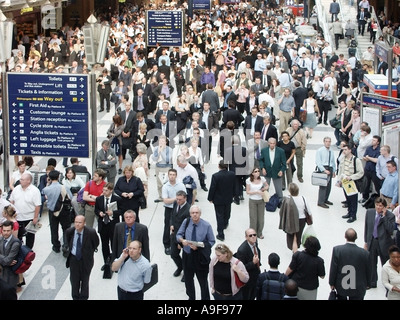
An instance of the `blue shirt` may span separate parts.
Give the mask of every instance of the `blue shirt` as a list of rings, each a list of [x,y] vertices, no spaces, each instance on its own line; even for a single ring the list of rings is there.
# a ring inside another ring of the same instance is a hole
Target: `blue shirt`
[[[284,112],[291,112],[294,107],[295,109],[295,101],[293,97],[293,96],[286,97],[284,96],[280,105],[279,106],[280,110]]]
[[[175,185],[172,185],[169,180],[162,186],[162,198],[175,198],[178,191],[182,191],[187,192],[185,185],[181,182],[176,181]],[[173,208],[174,203],[169,204],[165,204],[164,202],[164,207]]]
[[[211,224],[201,218],[197,225],[196,236],[196,241],[200,241],[205,243],[209,243],[212,247],[215,243],[215,239]],[[193,226],[194,224],[191,218],[188,225],[186,229],[187,220],[186,222],[186,218],[182,223],[176,236],[178,243],[182,243],[179,241],[182,237],[183,239],[192,240],[191,237],[193,230]],[[184,246],[183,249],[188,255],[191,251],[190,246]]]
[[[318,168],[321,172],[325,170],[324,166],[329,166],[333,168],[333,172],[336,172],[336,166],[334,153],[332,150],[328,149],[324,146],[317,150],[316,157],[316,164]]]
[[[374,150],[373,146],[369,146],[366,150],[364,154],[364,156],[368,156],[367,155],[372,158],[378,158],[380,154],[380,146],[378,145]],[[367,161],[365,165],[364,171],[375,172],[376,170],[376,163],[372,161]]]
[[[168,146],[167,145],[161,153],[159,153],[159,147],[157,146],[154,150],[152,157],[155,162],[156,162],[156,166],[162,168],[171,167],[172,169],[172,158],[173,150]]]
[[[380,190],[381,194],[389,198],[393,198],[391,204],[394,205],[397,203],[398,197],[398,172],[396,171],[392,173],[388,173],[388,174],[385,179]]]
[[[118,275],[118,286],[122,289],[129,292],[137,292],[143,289],[144,283],[149,283],[151,279],[152,268],[150,262],[142,255],[136,260],[131,259],[133,258],[128,258],[126,262],[123,263],[119,270]]]

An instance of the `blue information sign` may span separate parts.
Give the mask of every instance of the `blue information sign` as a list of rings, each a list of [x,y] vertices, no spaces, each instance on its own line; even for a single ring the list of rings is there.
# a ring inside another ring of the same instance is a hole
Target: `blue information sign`
[[[395,100],[386,98],[371,96],[364,95],[363,98],[363,103],[366,104],[377,105],[381,107],[388,108],[399,108],[400,106],[400,101]]]
[[[8,86],[10,155],[17,155],[75,157],[89,157],[89,118],[88,107],[89,103],[88,84],[88,75],[7,73]]]
[[[193,2],[193,10],[211,10],[211,1],[209,0],[192,0]]]
[[[162,10],[146,10],[147,46],[155,46],[158,42],[161,46],[165,46],[167,47],[171,46],[178,47],[183,45],[183,35],[184,27],[183,16],[183,12],[179,10],[166,11]]]

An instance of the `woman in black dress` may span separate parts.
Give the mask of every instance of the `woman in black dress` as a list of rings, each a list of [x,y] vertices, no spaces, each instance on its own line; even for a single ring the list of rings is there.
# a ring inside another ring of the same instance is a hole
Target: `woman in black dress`
[[[278,147],[282,148],[285,152],[287,169],[283,174],[282,179],[282,189],[285,190],[286,188],[286,180],[288,186],[292,181],[292,178],[296,168],[295,168],[293,159],[295,154],[295,150],[296,148],[293,142],[294,141],[291,141],[289,133],[287,131],[283,131],[281,134],[281,140],[278,141],[277,146]],[[285,178],[286,175],[286,179]]]

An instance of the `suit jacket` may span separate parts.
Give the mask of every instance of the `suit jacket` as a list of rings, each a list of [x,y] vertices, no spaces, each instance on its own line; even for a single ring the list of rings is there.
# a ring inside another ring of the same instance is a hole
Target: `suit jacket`
[[[248,138],[250,137],[250,131],[248,132],[249,134],[249,136],[247,136],[247,130],[251,130],[252,119],[252,115],[251,114],[247,116],[246,117],[244,123],[243,130],[245,137]],[[257,131],[261,132],[261,131],[263,127],[263,117],[257,115],[255,125],[255,131]]]
[[[82,265],[84,269],[83,272],[86,274],[90,274],[92,268],[94,264],[94,251],[95,253],[100,242],[95,229],[87,226],[84,226],[82,241],[82,259],[83,261]],[[72,254],[71,252],[73,247],[73,243],[75,231],[75,227],[71,227],[66,230],[66,241],[68,244],[70,251],[66,261],[66,267],[69,268],[70,264],[70,258]],[[73,272],[73,270],[70,271]]]
[[[218,95],[214,90],[208,89],[204,91],[203,90],[201,104],[204,105],[204,102],[209,102],[210,106],[210,110],[216,112],[220,109],[220,104]]]
[[[144,90],[143,91],[143,96],[145,96],[149,98],[150,97],[152,93],[152,89],[150,84],[146,83],[145,87],[144,85],[144,88],[142,84],[136,84],[135,87],[135,95],[137,94],[137,90],[140,89]]]
[[[35,49],[41,54],[41,60],[44,61],[47,55],[48,51],[48,44],[45,42],[43,42],[42,46],[42,50],[40,50],[40,45],[39,43],[35,45]]]
[[[126,110],[124,109],[120,114],[123,123],[125,123],[125,124],[124,131],[126,133],[131,132],[131,133],[129,138],[126,138],[122,137],[122,143],[123,147],[124,145],[126,146],[132,143],[133,139],[132,129],[133,127],[133,123],[136,119],[136,112],[133,110],[130,111],[127,119],[126,122],[125,122],[126,116]]]
[[[117,175],[117,171],[116,166],[118,159],[113,149],[109,148],[106,153],[106,155],[103,150],[104,149],[99,150],[96,155],[96,162],[97,168],[104,169],[107,173],[107,178],[109,179],[113,178]],[[108,163],[109,164],[102,164],[101,161],[105,161],[105,157],[107,159]]]
[[[379,62],[378,65],[377,73],[380,74],[386,75],[386,72],[388,68],[388,64],[386,62],[382,61],[383,62]]]
[[[147,114],[149,112],[150,108],[150,103],[148,97],[149,96],[146,96],[142,95],[142,101],[144,109],[140,111],[144,112],[144,114]],[[132,109],[136,112],[138,112],[138,97],[136,94],[133,98],[132,105]]]
[[[237,251],[234,255],[237,259],[238,259],[244,264],[247,271],[249,275],[249,279],[247,283],[248,286],[256,286],[257,281],[260,273],[260,267],[254,264],[253,261],[254,252],[247,242],[247,240],[245,240],[239,247]],[[258,243],[256,243],[256,248],[258,256],[260,261],[260,266],[261,264],[261,251],[258,246]]]
[[[19,251],[22,243],[19,239],[11,235],[8,242],[6,247],[4,251],[4,238],[0,236],[0,264],[3,269],[1,278],[5,281],[10,285],[16,288],[19,278],[18,274],[15,274],[11,267],[12,260],[16,260]]]
[[[167,121],[165,133],[165,135],[167,138],[167,145],[173,148],[174,147],[173,140],[176,134],[176,121]],[[148,137],[153,139],[153,145],[155,145],[158,140],[158,136],[162,135],[162,126],[161,122],[159,122],[155,124],[155,128],[153,129],[159,129],[157,130],[152,130],[155,132],[154,133],[153,137]]]
[[[236,109],[231,109],[229,108],[223,112],[222,122],[223,120],[223,122],[221,126],[221,130],[223,130],[225,128],[228,121],[233,121],[235,124],[235,129],[238,129],[240,125],[244,120],[244,118],[240,111]]]
[[[210,111],[208,116],[207,121],[208,130],[210,131],[213,129],[219,129],[219,124],[218,115],[214,112]],[[200,117],[201,120],[203,116],[203,111],[201,110],[199,111]],[[199,127],[203,129],[206,129],[205,123],[204,126],[205,127],[200,126],[200,122],[199,124]],[[201,123],[203,123],[205,122],[201,121]]]
[[[163,85],[161,82],[153,91],[153,94],[157,97],[161,94]],[[169,82],[168,84],[168,88],[170,95],[174,92],[174,88]]]
[[[170,121],[174,121],[176,120],[176,116],[175,112],[171,110],[167,110],[167,120]],[[157,111],[155,115],[155,122],[156,124],[160,122],[160,117],[163,113],[163,109],[162,111],[161,109]]]
[[[378,239],[379,247],[383,256],[389,258],[388,249],[390,246],[394,244],[394,240],[390,237],[392,236],[395,224],[395,216],[391,211],[387,211],[385,216],[380,219],[378,226]],[[367,245],[369,251],[373,238],[373,232],[375,220],[376,209],[367,209],[365,218],[364,237],[364,241]]]
[[[222,109],[225,110],[229,107],[228,106],[229,101],[234,101],[236,104],[237,96],[233,90],[232,91],[228,93],[226,92],[224,92],[224,101],[222,105]]]
[[[295,101],[295,105],[297,108],[301,108],[305,99],[307,99],[308,95],[308,91],[306,88],[302,87],[299,87],[294,90],[292,95]]]
[[[300,80],[304,88],[309,89],[311,89],[311,84],[313,80],[313,77],[311,76],[310,75],[306,81],[306,79],[304,75],[302,78],[301,76],[301,80]]]
[[[146,123],[147,127],[147,132],[148,132],[153,129],[154,129],[155,125],[155,124],[152,119],[144,118],[144,122]],[[132,132],[133,136],[136,136],[139,132],[139,122],[136,118],[136,120],[134,120],[132,127]]]
[[[232,147],[229,147],[225,149],[224,156],[224,163],[228,164],[228,170],[234,172],[236,176],[241,175],[247,175],[247,171],[245,171],[247,162],[247,150],[246,148],[241,146],[242,145],[232,145]]]
[[[357,17],[357,20],[359,24],[366,24],[368,19],[371,17],[370,13],[368,11],[364,10],[364,19],[362,20],[360,20],[361,15],[361,11],[359,11],[356,17]]]
[[[269,154],[269,148],[265,148],[261,150],[261,156],[259,161],[261,170],[263,167],[266,171],[266,176],[272,178],[278,178],[278,175],[279,171],[285,172],[286,170],[286,158],[284,150],[278,147],[275,147],[275,156],[273,164],[271,166],[271,160]]]
[[[276,127],[270,123],[267,130],[264,141],[265,139],[267,142],[269,138],[272,137],[276,139],[278,142],[278,135]],[[263,124],[260,131],[262,132],[264,126]],[[263,139],[263,136],[260,137]]]
[[[100,212],[106,213],[105,202],[105,197],[106,196],[102,195],[98,197],[96,197],[95,206],[95,214],[98,218],[98,231],[100,234],[102,230],[105,225],[104,222],[104,218],[100,216]],[[117,210],[114,210],[113,213],[112,220],[109,222],[113,229],[115,226],[115,224],[119,222],[119,217],[121,214],[121,210],[119,210],[119,203],[121,199],[119,196],[113,193],[111,196],[110,203],[113,202],[117,202]]]
[[[368,261],[369,255],[368,251],[365,250],[352,243],[347,243],[343,245],[335,246],[333,249],[330,268],[329,285],[334,286],[340,296],[357,297],[363,297],[366,292],[366,288],[371,286],[371,265]],[[342,282],[347,282],[348,272],[348,265],[354,267],[355,283],[355,288],[343,288]]]
[[[169,225],[174,227],[173,237],[172,235],[171,239],[173,239],[175,243],[176,241],[176,234],[178,231],[183,222],[186,218],[190,217],[190,211],[189,213],[190,207],[191,206],[187,201],[183,207],[181,207],[177,212],[177,207],[178,207],[177,203],[175,200],[172,210]]]
[[[253,84],[250,88],[250,91],[254,91],[256,93],[256,97],[257,96],[262,93],[263,93],[264,87],[264,86],[262,83],[258,85],[257,84]],[[269,77],[268,81],[270,81],[270,76],[266,76]],[[272,82],[268,82],[269,84]]]
[[[232,203],[235,192],[236,180],[236,176],[234,172],[223,169],[224,170],[220,170],[212,175],[207,201],[212,201],[214,205],[226,205]]]
[[[125,243],[125,232],[126,222],[120,222],[115,225],[112,248],[112,257],[111,261],[113,261],[121,255],[122,250],[126,248]],[[140,223],[134,222],[135,229],[134,236],[132,240],[139,240],[142,244],[142,252],[143,256],[147,258],[150,262],[149,238],[147,226]]]

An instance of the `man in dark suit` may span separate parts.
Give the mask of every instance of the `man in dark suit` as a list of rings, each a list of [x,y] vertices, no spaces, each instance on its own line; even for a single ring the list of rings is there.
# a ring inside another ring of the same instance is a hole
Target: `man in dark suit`
[[[155,125],[154,121],[150,119],[145,117],[145,114],[141,112],[137,112],[136,116],[136,120],[134,120],[132,127],[132,136],[135,140],[135,138],[139,132],[139,128],[140,124],[145,123],[147,126],[147,132],[148,132],[153,129],[154,129]],[[134,140],[134,145],[136,144]]]
[[[244,118],[240,111],[236,109],[236,106],[234,101],[230,101],[228,104],[228,109],[223,112],[222,122],[223,122],[220,129],[223,130],[228,122],[231,121],[235,123],[235,129],[238,129],[240,125],[244,120]]]
[[[326,53],[324,52],[323,54],[322,52],[322,56],[318,62],[319,63],[321,63],[323,68],[326,70],[330,70],[330,59],[328,58]]]
[[[236,94],[235,94],[231,85],[227,85],[223,94],[224,96],[224,101],[221,109],[224,111],[228,109],[228,105],[230,101],[234,101],[236,104],[237,96]]]
[[[386,72],[388,68],[388,65],[380,56],[379,61],[377,68],[377,74],[381,74],[386,75]]]
[[[17,260],[17,256],[21,246],[21,241],[16,237],[12,234],[14,222],[7,220],[3,222],[1,232],[2,237],[0,237],[0,267],[2,270],[0,274],[2,279],[3,280],[16,291],[19,278],[19,275],[15,273],[12,269],[12,261]]]
[[[110,245],[111,245],[114,233],[114,229],[117,222],[119,222],[119,216],[122,214],[118,207],[121,198],[117,195],[113,193],[114,187],[113,183],[108,182],[103,188],[103,195],[96,197],[95,208],[95,214],[98,218],[98,232],[100,235],[102,246],[102,252],[103,256],[104,264],[101,269],[103,271],[107,263],[111,264],[111,258]],[[112,203],[116,203],[117,207],[113,210],[108,206]]]
[[[136,96],[138,88],[143,90],[143,96],[147,97],[150,103],[150,98],[152,94],[152,90],[151,86],[147,81],[146,77],[143,77],[141,81],[141,84],[136,84],[135,87],[135,91],[134,93]]]
[[[357,236],[357,232],[352,228],[348,228],[345,233],[346,244],[333,247],[330,269],[329,284],[332,290],[336,289],[338,300],[363,300],[367,289],[370,285],[371,277],[371,266],[369,263],[369,254],[365,249],[358,247],[355,243]]]
[[[360,10],[357,15],[358,27],[358,34],[362,36],[364,36],[365,28],[366,23],[367,25],[367,20],[371,17],[370,13],[367,11],[362,7],[361,6]]]
[[[201,102],[203,106],[204,104],[204,102],[208,102],[210,105],[210,110],[218,114],[220,113],[220,105],[219,98],[217,92],[214,91],[214,87],[213,84],[209,83],[207,85],[207,90],[203,91],[202,96],[202,100]]]
[[[265,177],[269,186],[272,179],[274,185],[275,191],[279,198],[279,201],[282,202],[283,195],[282,190],[282,178],[283,174],[286,170],[286,159],[284,150],[276,146],[276,139],[271,137],[268,140],[269,147],[261,150],[261,156],[259,160],[260,166],[262,173]],[[271,155],[274,157],[272,163],[270,156]]]
[[[180,190],[176,194],[176,200],[173,205],[169,224],[170,226],[170,233],[171,253],[170,251],[171,258],[177,266],[177,270],[173,274],[174,277],[178,277],[181,273],[183,269],[182,260],[180,255],[181,251],[181,247],[178,243],[176,239],[176,234],[179,229],[188,217],[190,220],[190,215],[189,210],[191,205],[187,201],[187,195],[185,191]],[[184,282],[184,275],[180,281]]]
[[[120,115],[125,126],[123,132],[121,133],[122,137],[122,148],[121,150],[122,154],[124,160],[126,156],[126,151],[130,149],[132,145],[133,137],[132,133],[133,123],[136,118],[136,112],[132,110],[131,104],[128,100],[124,104],[125,108],[121,113]]]
[[[254,91],[257,98],[259,95],[259,94],[263,93],[264,86],[261,82],[261,78],[260,77],[256,77],[255,79],[255,83],[250,87],[250,91]],[[271,84],[271,82],[268,83]],[[270,78],[269,80],[271,80]]]
[[[39,44],[38,42],[35,46],[35,49],[39,52],[41,56],[41,60],[44,61],[45,61],[46,57],[48,53],[48,44],[43,39],[43,37],[40,37],[39,40]]]
[[[367,209],[365,217],[364,242],[364,249],[369,250],[369,262],[371,269],[371,275],[370,288],[377,288],[378,273],[377,275],[377,261],[379,255],[382,267],[386,263],[389,258],[389,254],[388,250],[390,246],[394,244],[394,240],[392,238],[395,222],[395,217],[393,213],[387,210],[387,201],[382,197],[377,197],[375,200],[375,209]]]
[[[176,120],[176,116],[175,112],[169,109],[170,104],[169,103],[166,99],[162,104],[162,109],[158,110],[155,115],[155,124],[159,123],[161,115],[165,115],[166,116],[168,121],[174,121]]]
[[[112,256],[111,261],[113,261],[121,255],[123,249],[127,248],[131,241],[136,240],[140,241],[142,244],[142,254],[150,261],[149,237],[148,232],[148,228],[143,224],[136,222],[136,213],[132,210],[127,210],[124,214],[124,222],[118,222],[115,226],[112,244]]]
[[[165,136],[167,139],[167,145],[173,148],[174,146],[173,138],[175,137],[176,133],[176,121],[170,121],[168,120],[166,115],[162,114],[160,117],[160,121],[155,124],[155,128],[153,129],[158,129],[158,134],[153,137],[153,146],[158,140],[158,136],[161,135]]]
[[[258,246],[257,238],[257,234],[255,230],[249,227],[245,232],[245,236],[246,240],[240,245],[237,251],[234,255],[239,260],[244,264],[247,271],[249,275],[249,279],[245,286],[241,289],[243,296],[243,300],[254,300],[256,296],[256,286],[259,274],[260,274],[261,258],[261,251]]]
[[[79,215],[75,217],[74,226],[66,230],[66,240],[70,249],[70,251],[66,261],[66,267],[70,269],[70,273],[71,291],[73,300],[88,300],[89,296],[89,282],[90,274],[94,264],[94,252],[96,251],[99,244],[99,238],[94,228],[85,226],[85,216]]]
[[[306,70],[303,77],[301,77],[301,82],[303,87],[307,89],[308,91],[311,90],[311,89],[313,78],[310,74],[310,71]]]
[[[308,98],[308,90],[302,86],[300,81],[295,81],[294,86],[295,84],[295,88],[293,91],[292,95],[295,101],[295,116],[298,120],[299,118],[300,112],[300,108],[303,106],[304,100]]]
[[[269,115],[265,115],[263,119],[263,125],[260,131],[261,131],[261,139],[268,141],[271,137],[276,139],[277,140],[278,139],[278,135],[277,130],[275,126],[271,124],[271,119]]]
[[[246,148],[241,146],[240,136],[234,134],[231,139],[231,146],[225,148],[224,157],[224,163],[228,164],[228,170],[234,172],[236,179],[234,199],[235,204],[240,205],[240,200],[244,200],[243,193],[243,189],[246,185],[245,181],[248,173],[247,162],[247,152]]]
[[[264,125],[263,122],[263,117],[259,116],[258,113],[258,108],[254,106],[251,110],[251,114],[246,116],[245,120],[244,121],[243,132],[247,140],[253,137],[254,133],[254,132],[259,131],[260,133]]]
[[[98,169],[102,169],[106,172],[107,182],[111,182],[113,183],[115,182],[115,178],[117,174],[116,165],[118,161],[117,157],[115,153],[114,149],[110,148],[110,141],[107,139],[102,141],[101,149],[97,152],[96,157],[96,164]]]
[[[206,164],[210,160],[212,144],[212,138],[218,134],[219,130],[219,126],[218,115],[210,110],[210,105],[206,102],[204,105],[203,109],[199,111],[199,120],[202,122],[198,124],[200,129],[202,124],[204,124],[204,128],[202,128],[204,132],[204,139],[208,139],[208,148],[205,142],[201,147],[200,143],[199,146],[202,150],[203,156]],[[208,156],[205,155],[208,154]]]
[[[136,94],[133,98],[132,105],[134,111],[137,112],[141,112],[145,114],[145,115],[149,113],[150,109],[150,102],[147,96],[146,97],[143,93],[142,87],[137,90],[137,96]]]
[[[217,225],[217,239],[222,241],[225,239],[224,230],[227,228],[231,214],[231,206],[232,200],[235,194],[236,177],[234,171],[228,171],[228,164],[224,163],[224,160],[221,160],[218,165],[219,171],[213,174],[211,180],[210,186],[207,200],[214,204],[215,211],[216,215]]]
[[[108,113],[110,110],[110,95],[112,91],[111,85],[112,81],[112,77],[108,74],[108,70],[107,69],[103,69],[102,76],[98,77],[97,79],[98,85],[97,90],[100,96],[100,107],[99,111],[101,112],[104,111],[104,100],[106,100],[106,107]]]

